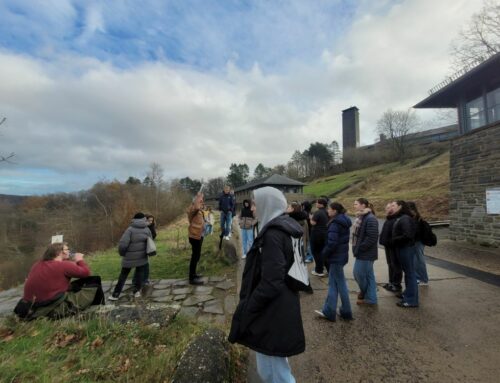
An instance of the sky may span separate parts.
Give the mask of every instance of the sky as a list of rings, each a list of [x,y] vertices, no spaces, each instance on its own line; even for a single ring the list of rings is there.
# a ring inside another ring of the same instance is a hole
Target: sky
[[[151,163],[161,164],[166,180],[185,177],[208,179],[228,175],[230,163],[247,163],[252,173],[258,162],[270,167],[288,162],[295,150],[305,151],[311,142],[342,142],[342,110],[354,106],[359,107],[361,144],[371,144],[377,139],[376,122],[387,109],[408,109],[427,96],[427,91],[450,74],[450,44],[461,28],[480,7],[480,1],[454,0],[147,0],[138,1],[46,0],[0,0],[0,118],[7,117],[0,127],[0,156],[15,152],[14,163],[0,163],[0,194],[33,195],[89,189],[97,181],[117,179],[124,182],[129,176],[143,179]],[[427,129],[446,124],[430,111],[417,111]]]

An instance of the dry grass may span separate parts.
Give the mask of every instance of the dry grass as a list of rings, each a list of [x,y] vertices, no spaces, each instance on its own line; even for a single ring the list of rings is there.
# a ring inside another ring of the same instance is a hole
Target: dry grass
[[[385,166],[379,166],[341,175],[343,179],[353,178],[350,173],[362,174],[362,177],[357,177],[358,184],[338,194],[334,199],[350,209],[354,200],[359,197],[365,197],[374,204],[378,216],[384,216],[384,207],[387,202],[395,199],[399,199],[416,202],[423,216],[427,219],[448,219],[449,185],[449,151],[437,157],[425,165],[418,166],[422,159],[417,159],[404,165],[389,164]],[[324,194],[335,192],[336,185],[331,184],[333,189],[323,189]],[[324,181],[323,185],[328,184]]]

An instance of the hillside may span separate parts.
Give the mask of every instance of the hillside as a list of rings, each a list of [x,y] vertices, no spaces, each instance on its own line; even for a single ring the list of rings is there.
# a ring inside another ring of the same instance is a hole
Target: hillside
[[[396,163],[391,163],[317,179],[304,188],[304,193],[313,196],[328,195],[351,210],[354,198],[363,197],[374,203],[377,215],[382,217],[384,207],[387,202],[396,199],[411,200],[416,202],[423,216],[427,219],[448,219],[449,183],[449,151],[434,158],[424,157],[414,159],[403,165]]]

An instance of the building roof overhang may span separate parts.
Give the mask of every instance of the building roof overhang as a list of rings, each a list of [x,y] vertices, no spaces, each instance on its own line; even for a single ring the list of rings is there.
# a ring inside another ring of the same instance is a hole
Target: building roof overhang
[[[464,98],[468,100],[478,97],[482,94],[483,89],[485,85],[495,86],[500,84],[500,53],[497,53],[480,64],[461,75],[453,81],[448,80],[449,83],[444,82],[443,86],[438,85],[438,89],[432,93],[426,98],[415,105],[414,108],[454,108],[458,106],[460,99]]]

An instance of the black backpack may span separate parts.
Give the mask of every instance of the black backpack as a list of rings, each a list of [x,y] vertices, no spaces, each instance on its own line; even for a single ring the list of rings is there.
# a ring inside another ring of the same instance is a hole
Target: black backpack
[[[431,246],[436,246],[437,242],[437,238],[435,234],[433,233],[432,228],[429,224],[429,223],[424,220],[420,220],[419,224],[420,226],[420,230],[421,242],[426,246],[433,247]]]

